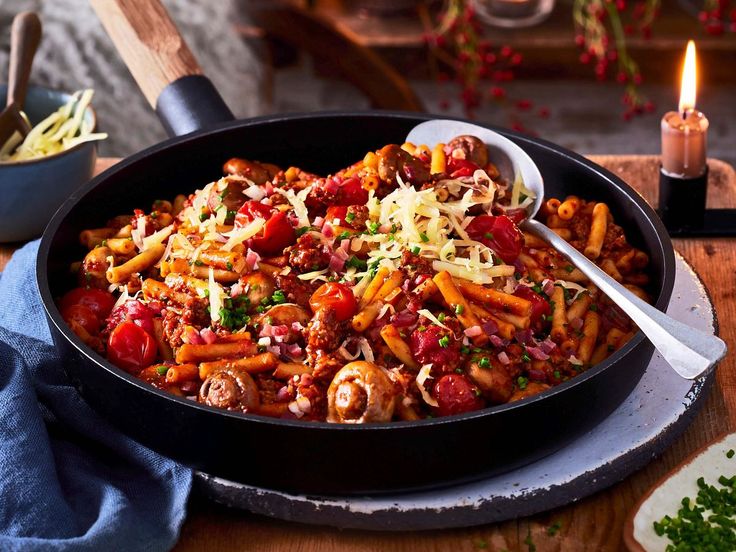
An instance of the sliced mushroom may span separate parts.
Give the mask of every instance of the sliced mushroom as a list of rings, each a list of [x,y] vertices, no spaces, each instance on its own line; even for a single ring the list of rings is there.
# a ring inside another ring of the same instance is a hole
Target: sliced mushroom
[[[386,182],[395,182],[397,172],[404,182],[408,182],[414,184],[422,184],[430,178],[429,168],[427,164],[409,154],[399,146],[394,144],[390,144],[382,148],[377,154],[379,159],[378,170],[379,177]]]
[[[480,167],[485,168],[489,160],[487,148],[484,142],[474,136],[466,135],[462,135],[456,137],[449,142],[446,149],[451,156],[455,150],[462,150],[461,157],[474,163]]]
[[[397,395],[394,385],[382,370],[374,364],[366,361],[356,361],[348,364],[338,371],[328,389],[328,410],[327,421],[333,423],[354,423],[387,422],[391,420],[395,407]]]
[[[248,299],[251,307],[256,308],[265,299],[271,298],[276,288],[274,280],[268,275],[262,272],[254,272],[245,274],[240,277],[239,282],[243,287],[244,293]]]
[[[230,410],[251,411],[257,408],[260,403],[259,390],[254,380],[247,372],[227,369],[212,373],[201,386],[199,397],[199,401],[208,405]]]
[[[290,325],[295,321],[306,327],[310,320],[311,316],[303,307],[293,303],[285,303],[273,306],[261,316],[258,318],[257,323],[269,318],[271,325]]]
[[[279,171],[277,166],[270,164],[262,164],[256,161],[251,161],[240,158],[230,158],[223,166],[223,172],[230,174],[239,175],[247,178],[257,184],[263,184],[270,180]]]

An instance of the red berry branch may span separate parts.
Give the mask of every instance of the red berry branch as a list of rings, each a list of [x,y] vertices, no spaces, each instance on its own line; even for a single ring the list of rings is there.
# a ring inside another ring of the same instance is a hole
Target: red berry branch
[[[460,96],[466,115],[472,118],[477,108],[485,101],[509,103],[515,108],[510,127],[520,131],[527,131],[521,121],[520,113],[535,113],[543,118],[549,116],[546,108],[536,108],[531,100],[510,98],[505,85],[514,79],[514,70],[523,60],[522,55],[508,45],[494,46],[484,35],[485,28],[477,19],[470,0],[447,0],[443,10],[438,14],[436,26],[426,22],[427,31],[424,38],[430,52],[430,67],[441,84],[453,80],[460,86]],[[441,103],[442,108],[449,108],[449,99],[445,98]]]
[[[446,0],[435,25],[425,20],[425,40],[430,52],[430,67],[440,83],[454,80],[460,87],[460,98],[467,115],[471,117],[484,101],[509,102],[515,107],[511,126],[524,131],[520,116],[522,112],[535,113],[543,118],[549,115],[547,108],[536,108],[531,100],[509,98],[505,84],[514,79],[514,70],[522,61],[522,55],[508,45],[495,46],[484,36],[485,28],[476,18],[471,0]],[[642,95],[639,87],[643,80],[637,64],[627,50],[627,36],[638,35],[648,38],[651,33],[651,26],[659,11],[660,0],[573,0],[573,18],[575,29],[575,42],[581,50],[579,61],[593,66],[597,80],[612,79],[624,86],[623,102],[625,106],[624,118],[628,120],[636,114],[653,111],[655,106]],[[722,17],[724,0],[709,0],[722,11],[710,11],[707,18]],[[444,99],[441,106],[447,108],[450,99]]]
[[[703,9],[699,14],[699,19],[708,33],[716,36],[721,35],[725,32],[736,32],[736,3],[726,0],[705,0]]]
[[[628,3],[624,0],[575,0],[573,6],[573,18],[576,30],[575,41],[581,50],[580,61],[585,64],[593,64],[597,80],[605,80],[612,76],[625,87],[623,101],[625,105],[624,118],[628,120],[636,114],[653,111],[654,107],[641,93],[639,87],[643,79],[636,62],[629,54],[626,41],[627,36],[638,35],[648,39],[651,34],[651,26],[659,10],[660,0],[643,0]]]

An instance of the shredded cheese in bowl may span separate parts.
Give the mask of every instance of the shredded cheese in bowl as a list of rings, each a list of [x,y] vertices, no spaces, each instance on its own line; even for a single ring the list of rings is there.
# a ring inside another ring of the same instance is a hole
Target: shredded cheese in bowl
[[[7,140],[0,149],[0,163],[5,163],[31,160],[53,155],[72,148],[84,142],[106,139],[107,133],[93,133],[93,125],[85,116],[85,112],[90,105],[94,91],[91,89],[75,92],[66,104],[34,126],[24,139],[17,132]]]

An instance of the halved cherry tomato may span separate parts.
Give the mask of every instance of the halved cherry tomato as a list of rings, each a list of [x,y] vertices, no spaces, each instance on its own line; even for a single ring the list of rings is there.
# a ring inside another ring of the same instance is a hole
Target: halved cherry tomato
[[[432,394],[438,404],[437,411],[442,416],[462,413],[477,410],[485,406],[485,402],[480,396],[478,388],[470,382],[466,376],[461,374],[451,373],[441,377],[434,386]]]
[[[264,204],[254,200],[249,200],[244,203],[238,211],[235,218],[235,225],[240,227],[245,226],[257,218],[268,219],[278,211],[271,206]]]
[[[119,367],[133,374],[137,374],[140,370],[154,362],[157,352],[157,348],[154,338],[147,332],[133,322],[127,321],[118,325],[111,333],[108,340],[107,356],[110,361]]]
[[[467,226],[466,230],[471,239],[484,243],[491,249],[506,263],[511,263],[518,257],[523,245],[523,235],[510,218],[504,215],[495,216],[487,215],[481,215],[474,218]]]
[[[531,326],[537,326],[543,315],[551,315],[551,307],[548,301],[528,287],[519,285],[512,295],[528,300],[532,303],[531,320]]]
[[[345,219],[347,215],[348,206],[336,205],[328,207],[325,217],[325,221],[333,225],[336,218],[339,225],[346,225],[347,223]]]
[[[451,178],[456,178],[468,176],[472,176],[476,170],[480,169],[480,167],[474,163],[468,160],[450,157],[447,162],[447,168],[446,172],[450,175]]]
[[[340,206],[363,205],[368,201],[368,191],[362,187],[361,181],[356,177],[350,177],[342,182],[334,200],[334,205]]]
[[[280,255],[284,248],[296,242],[296,234],[294,228],[289,222],[285,213],[279,211],[268,205],[252,200],[244,203],[235,216],[235,226],[242,227],[259,217],[266,220],[263,228],[257,236],[249,240],[248,245],[255,251],[263,255]]]
[[[72,322],[78,324],[91,335],[96,335],[100,329],[100,322],[94,311],[90,308],[82,304],[70,304],[61,311],[62,317],[68,324],[72,325]]]
[[[318,288],[311,297],[309,303],[314,313],[323,308],[329,308],[334,309],[337,321],[343,321],[352,317],[358,311],[358,304],[350,288],[342,284],[335,282],[327,282]]]
[[[101,320],[107,317],[114,306],[115,300],[112,294],[100,289],[78,287],[71,290],[64,295],[59,303],[59,307],[62,312],[71,306],[76,304],[83,305],[88,308]]]

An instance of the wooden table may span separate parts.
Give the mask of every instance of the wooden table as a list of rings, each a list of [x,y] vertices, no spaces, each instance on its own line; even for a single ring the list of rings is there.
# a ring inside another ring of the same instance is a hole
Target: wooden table
[[[730,353],[718,368],[716,385],[691,427],[662,457],[620,483],[577,503],[532,517],[473,528],[425,532],[383,533],[301,525],[267,518],[221,507],[195,496],[190,500],[189,511],[176,551],[202,551],[248,550],[271,551],[292,550],[347,551],[456,551],[495,550],[523,551],[532,550],[531,541],[539,552],[554,551],[572,552],[585,550],[616,551],[623,549],[621,537],[623,522],[630,509],[647,488],[688,455],[720,434],[736,427],[736,354]],[[720,321],[720,333],[732,352],[736,347],[736,277],[736,239],[676,239],[675,247],[697,271],[709,290]],[[590,156],[594,160],[617,174],[638,190],[648,201],[656,203],[658,159],[653,156]],[[736,173],[731,166],[712,159],[710,163],[709,207],[736,207]],[[6,264],[9,257],[20,244],[0,244],[0,270]],[[549,535],[547,531],[556,522],[562,527],[555,535]],[[98,169],[109,166],[113,160],[99,160]]]

